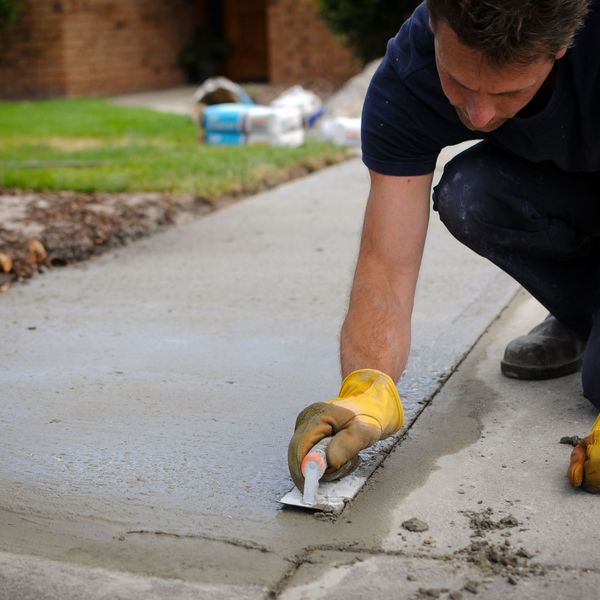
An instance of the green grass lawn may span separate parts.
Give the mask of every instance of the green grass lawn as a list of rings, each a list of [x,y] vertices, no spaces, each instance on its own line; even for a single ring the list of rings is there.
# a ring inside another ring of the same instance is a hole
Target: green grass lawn
[[[293,149],[259,146],[229,147],[208,147],[198,142],[198,129],[189,117],[160,113],[146,109],[119,107],[102,100],[91,99],[61,100],[26,102],[0,102],[0,187],[34,190],[59,190],[119,192],[151,191],[201,195],[209,199],[231,192],[250,192],[258,188],[265,179],[298,165],[310,165],[314,168],[340,160],[346,155],[345,150],[310,140],[304,147]]]

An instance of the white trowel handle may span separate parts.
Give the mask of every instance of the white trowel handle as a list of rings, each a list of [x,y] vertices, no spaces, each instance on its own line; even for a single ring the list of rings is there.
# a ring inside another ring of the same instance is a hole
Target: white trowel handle
[[[301,469],[305,479],[303,495],[303,500],[305,504],[314,505],[316,501],[316,494],[320,480],[327,468],[326,450],[332,438],[326,437],[316,444],[307,454],[304,458],[301,465]]]

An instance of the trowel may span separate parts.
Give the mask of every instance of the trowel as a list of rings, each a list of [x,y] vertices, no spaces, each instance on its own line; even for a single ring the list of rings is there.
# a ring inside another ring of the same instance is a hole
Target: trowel
[[[316,444],[307,454],[303,460],[301,466],[302,473],[305,479],[304,488],[301,492],[296,486],[279,500],[283,504],[305,508],[310,510],[337,513],[341,512],[347,502],[353,498],[366,480],[367,476],[353,475],[346,475],[355,470],[361,461],[356,459],[343,473],[344,477],[334,481],[320,482],[327,468],[326,451],[333,437],[326,437]]]

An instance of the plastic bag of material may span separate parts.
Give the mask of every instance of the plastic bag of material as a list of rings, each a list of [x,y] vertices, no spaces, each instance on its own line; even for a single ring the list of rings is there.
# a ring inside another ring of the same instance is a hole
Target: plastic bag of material
[[[288,131],[276,133],[252,133],[248,134],[246,143],[250,145],[263,145],[295,148],[303,145],[305,140],[305,129],[296,129]]]
[[[301,129],[303,125],[302,114],[298,108],[291,106],[286,107],[280,106],[263,106],[257,105],[248,108],[246,115],[245,126],[246,132],[250,134],[256,133],[263,134],[278,135],[293,130]]]
[[[277,107],[293,107],[299,109],[302,114],[304,123],[306,127],[311,127],[316,121],[324,113],[323,104],[320,98],[313,92],[305,89],[300,85],[296,85],[286,90],[271,102],[271,105]]]
[[[337,117],[332,119],[328,119],[320,123],[319,132],[319,137],[324,140],[339,145],[358,148],[361,144],[361,118]]]

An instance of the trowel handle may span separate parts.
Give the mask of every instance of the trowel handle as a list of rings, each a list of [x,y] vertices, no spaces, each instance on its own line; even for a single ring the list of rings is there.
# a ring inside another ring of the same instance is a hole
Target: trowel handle
[[[316,478],[320,480],[327,468],[326,450],[332,439],[332,437],[326,437],[321,440],[307,453],[302,462],[301,466],[302,474],[306,477],[306,471],[310,462],[317,464],[318,469]]]

